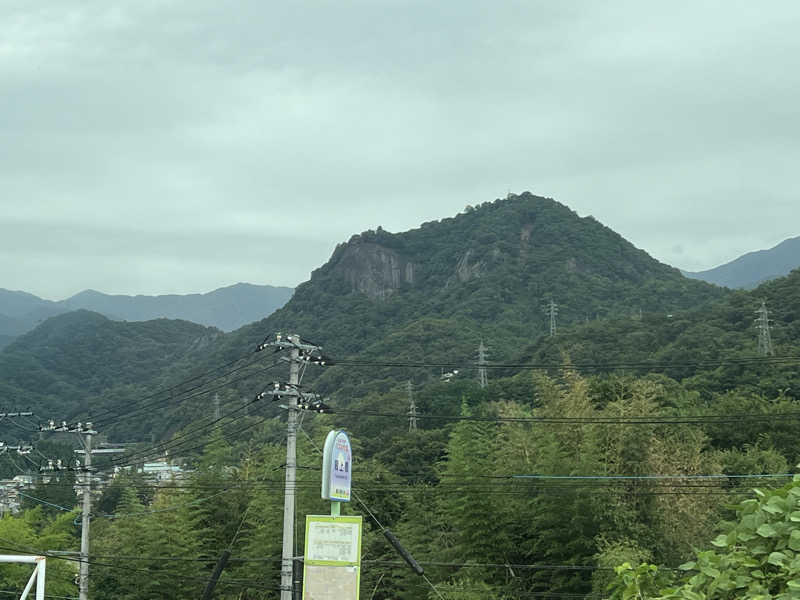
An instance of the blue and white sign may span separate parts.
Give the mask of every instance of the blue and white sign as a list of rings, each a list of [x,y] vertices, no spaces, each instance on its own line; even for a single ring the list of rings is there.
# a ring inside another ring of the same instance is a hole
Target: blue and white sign
[[[349,502],[351,498],[352,464],[352,451],[350,441],[345,431],[331,431],[326,438],[323,455],[322,486],[321,495],[323,499],[342,502]]]

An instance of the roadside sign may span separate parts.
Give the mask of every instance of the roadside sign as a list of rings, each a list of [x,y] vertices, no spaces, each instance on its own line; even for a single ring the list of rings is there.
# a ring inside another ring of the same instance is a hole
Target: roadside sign
[[[331,516],[307,515],[306,520],[303,590],[303,600],[358,600],[359,596],[361,544],[363,522],[361,516]]]
[[[324,444],[321,498],[337,502],[349,502],[351,497],[352,467],[352,448],[347,434],[343,431],[330,431]]]

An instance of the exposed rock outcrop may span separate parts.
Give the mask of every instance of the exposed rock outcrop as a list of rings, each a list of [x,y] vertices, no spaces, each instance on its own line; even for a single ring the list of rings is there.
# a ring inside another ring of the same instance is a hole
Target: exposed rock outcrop
[[[354,289],[374,299],[385,300],[404,285],[414,285],[414,264],[395,251],[372,242],[363,242],[355,243],[351,241],[340,250],[338,260],[332,269],[342,276]]]
[[[473,262],[471,265],[470,260],[474,251],[469,248],[456,265],[456,275],[460,281],[465,282],[481,276],[484,265],[482,261]]]

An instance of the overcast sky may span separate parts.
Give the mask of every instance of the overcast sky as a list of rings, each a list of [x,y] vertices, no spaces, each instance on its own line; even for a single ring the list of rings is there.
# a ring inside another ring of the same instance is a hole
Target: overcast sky
[[[459,212],[466,206],[527,190],[556,199],[583,215],[591,214],[658,259],[690,271],[709,268],[800,234],[800,1],[640,1],[437,0],[219,1],[0,0],[0,286],[58,300],[88,287],[111,293],[179,293],[205,291],[240,281],[294,286],[327,260],[336,244],[369,227],[400,231]]]

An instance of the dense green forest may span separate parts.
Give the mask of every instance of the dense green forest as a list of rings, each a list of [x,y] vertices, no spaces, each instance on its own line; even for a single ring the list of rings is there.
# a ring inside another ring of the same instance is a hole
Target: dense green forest
[[[280,402],[254,401],[256,393],[287,376],[282,354],[253,351],[265,337],[292,330],[322,346],[336,364],[304,368],[302,390],[325,394],[334,414],[303,413],[298,436],[298,555],[302,555],[302,515],[329,511],[319,496],[320,448],[330,428],[346,429],[355,445],[354,487],[362,502],[350,502],[344,513],[364,515],[362,599],[682,598],[795,597],[797,563],[800,484],[791,477],[800,458],[796,443],[800,299],[800,270],[748,292],[731,291],[683,278],[679,272],[654,260],[590,217],[581,218],[556,202],[527,194],[465,210],[463,214],[397,235],[379,229],[353,237],[273,316],[229,334],[180,321],[117,323],[86,311],[54,317],[0,352],[0,390],[10,406],[34,411],[32,418],[0,421],[4,441],[32,442],[37,452],[22,457],[6,452],[0,465],[8,477],[49,457],[71,464],[76,435],[40,433],[36,424],[51,417],[72,421],[92,419],[103,441],[138,442],[126,454],[98,460],[96,475],[107,483],[94,502],[92,536],[92,598],[199,598],[218,556],[227,548],[233,554],[213,597],[244,600],[278,597],[286,426]],[[23,512],[0,520],[3,551],[75,551],[80,534],[74,471],[48,473],[23,496]],[[187,468],[185,478],[159,485],[128,468],[162,457]],[[74,597],[75,561],[54,558],[48,593]],[[388,526],[422,565],[436,590],[409,570],[381,535]],[[760,356],[754,319],[763,300],[769,308],[775,356]],[[488,386],[479,386],[474,353],[482,339],[489,347]],[[552,337],[543,307],[551,299],[559,304],[558,332]],[[19,573],[4,565],[2,590],[21,590]],[[416,430],[409,424],[409,380],[418,413]]]
[[[305,416],[299,438],[298,514],[325,514],[327,504],[319,499],[319,448],[329,428],[344,427],[351,433],[356,453],[354,488],[382,525],[393,529],[447,598],[606,597],[607,586],[614,583],[614,566],[647,562],[670,574],[717,537],[717,523],[736,519],[735,503],[754,496],[753,487],[767,489],[791,482],[790,462],[797,459],[793,433],[798,410],[787,398],[754,398],[745,392],[727,392],[727,401],[761,412],[765,419],[754,424],[740,418],[723,423],[688,423],[674,417],[696,414],[696,393],[661,375],[585,377],[571,370],[552,378],[534,371],[494,381],[484,390],[471,382],[439,383],[419,390],[419,429],[409,432],[405,396],[400,390],[352,404],[343,414]],[[225,419],[188,463],[196,470],[185,480],[161,487],[130,474],[116,477],[99,498],[93,523],[93,589],[97,598],[161,598],[169,581],[175,598],[196,598],[222,549],[233,548],[233,559],[216,598],[274,598],[278,587],[285,427],[280,421],[252,416]],[[29,529],[1,535],[9,550],[41,549],[37,541],[59,526],[65,534],[52,549],[74,549],[79,542],[69,499],[71,482],[65,477],[42,483],[30,492],[27,512],[4,521],[27,520]],[[430,589],[400,562],[363,506],[354,502],[344,512],[364,515],[366,529],[362,597],[387,598],[429,598]],[[443,421],[424,417],[433,414],[455,414],[459,419]],[[625,417],[650,416],[648,422],[631,424]],[[60,572],[68,588],[69,568]],[[164,561],[162,556],[194,560]]]

